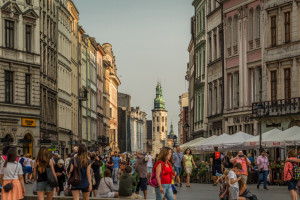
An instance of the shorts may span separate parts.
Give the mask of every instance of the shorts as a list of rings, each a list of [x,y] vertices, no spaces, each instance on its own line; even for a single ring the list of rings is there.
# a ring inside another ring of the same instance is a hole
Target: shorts
[[[192,172],[192,167],[186,167],[186,173],[191,174]]]
[[[102,198],[114,198],[115,196],[115,192],[110,192],[106,194],[102,194],[100,195],[101,197]]]
[[[43,181],[41,182],[37,182],[36,191],[37,192],[52,192],[54,189],[49,185],[48,185],[47,181]]]
[[[153,167],[147,167],[147,173],[152,173],[153,171]]]
[[[177,174],[177,176],[180,176],[182,168],[176,167],[175,166],[175,170]]]
[[[98,190],[99,188],[100,180],[100,176],[99,178],[95,178],[96,182],[95,185],[92,186],[92,190]]]
[[[241,182],[242,180],[244,184],[247,184],[248,176],[244,174],[240,175],[241,177]]]
[[[297,190],[297,188],[298,180],[294,180],[292,179],[289,181],[287,181],[288,188],[289,192],[291,190]]]
[[[239,188],[233,187],[229,187],[229,199],[232,200],[238,200],[239,198]]]
[[[216,176],[216,173],[218,173],[222,174],[222,171],[221,166],[214,166],[213,164],[212,169],[212,176]]]
[[[147,185],[148,179],[146,178],[140,178],[140,181],[137,186],[136,191],[140,191],[141,188],[141,191],[147,191]]]
[[[86,193],[89,192],[89,188],[81,188],[71,187],[71,191],[77,191],[78,190],[82,192],[82,193]]]
[[[25,169],[25,174],[28,173],[32,173],[32,167],[28,166],[26,166]]]

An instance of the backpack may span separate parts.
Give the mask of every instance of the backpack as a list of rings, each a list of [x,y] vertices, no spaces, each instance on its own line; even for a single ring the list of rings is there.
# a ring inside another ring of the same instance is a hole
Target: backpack
[[[292,177],[293,179],[298,181],[300,178],[300,167],[298,165],[292,164],[293,166],[293,176]]]
[[[221,155],[220,152],[215,152],[215,159],[221,159]]]
[[[74,158],[73,157],[74,163],[72,174],[69,180],[68,181],[69,184],[73,186],[80,184],[81,180],[81,176],[80,167],[77,166],[77,160]]]

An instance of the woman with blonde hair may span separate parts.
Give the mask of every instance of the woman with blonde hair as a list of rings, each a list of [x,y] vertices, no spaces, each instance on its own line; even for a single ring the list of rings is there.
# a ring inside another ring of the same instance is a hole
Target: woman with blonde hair
[[[50,167],[53,174],[57,182],[57,177],[54,168],[54,164],[52,160],[53,159],[49,159],[49,153],[47,149],[43,147],[39,150],[39,151],[36,162],[34,164],[34,180],[37,181],[37,185],[36,189],[38,197],[38,200],[43,200],[44,198],[45,192],[48,200],[52,199],[54,193],[53,192],[54,188],[50,186],[47,182],[47,175],[46,168],[49,167]],[[57,189],[58,190],[59,190],[58,186]]]
[[[198,168],[197,167],[194,161],[191,149],[189,148],[188,147],[185,151],[183,160],[184,166],[185,171],[187,175],[186,186],[186,187],[190,187],[190,176],[192,172],[193,168],[194,165],[194,168]]]
[[[10,148],[7,153],[7,158],[4,163],[0,170],[0,182],[3,187],[2,190],[1,200],[16,200],[23,199],[24,197],[25,192],[25,188],[23,176],[23,171],[22,167],[20,163],[16,162],[17,154],[17,152],[15,148]],[[4,187],[8,184],[12,184],[13,186],[11,190],[9,191],[5,191]]]
[[[173,175],[174,177],[172,166],[169,161],[171,159],[172,155],[172,151],[169,147],[165,147],[161,149],[154,167],[156,175],[157,182],[159,187],[155,187],[156,196],[156,200],[163,200],[164,195],[165,196],[167,200],[174,200],[173,192],[171,184],[172,183]]]
[[[73,198],[75,200],[79,200],[80,192],[81,191],[84,200],[88,200],[90,195],[91,190],[92,192],[91,172],[91,160],[88,159],[88,155],[86,146],[83,144],[79,145],[77,156],[70,160],[70,168],[69,179],[71,178],[73,170],[74,170],[74,164],[76,161],[76,166],[80,168],[81,181],[80,183],[76,185],[72,185],[72,189],[71,187]]]

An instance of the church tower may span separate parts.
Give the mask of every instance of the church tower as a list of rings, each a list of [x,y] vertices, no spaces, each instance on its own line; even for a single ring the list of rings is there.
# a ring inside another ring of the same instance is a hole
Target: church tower
[[[156,87],[156,97],[154,100],[154,108],[152,111],[152,155],[154,156],[159,153],[161,148],[167,145],[167,112],[165,108],[165,102],[162,96],[162,90],[161,83],[158,83]]]

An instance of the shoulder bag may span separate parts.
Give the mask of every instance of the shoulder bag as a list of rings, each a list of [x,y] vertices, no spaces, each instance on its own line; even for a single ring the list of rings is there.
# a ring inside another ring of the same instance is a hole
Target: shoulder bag
[[[10,183],[9,183],[4,186],[3,187],[4,191],[7,192],[9,192],[12,188],[13,190],[13,183],[12,185],[13,181],[13,178]],[[18,167],[18,162],[17,165],[15,169],[14,176],[15,176],[16,171]]]
[[[47,167],[46,168],[47,181],[48,185],[49,185],[54,188],[59,186],[58,185],[58,184],[56,180],[52,171],[52,169],[50,165],[50,160],[49,163]]]
[[[80,184],[81,180],[81,174],[80,169],[77,165],[77,161],[74,157],[73,161],[74,159],[74,164],[72,173],[70,178],[68,182],[70,186],[71,184],[72,186]]]
[[[158,183],[156,177],[155,167],[154,166],[152,173],[152,175],[149,181],[149,185],[153,187],[158,187]],[[160,180],[162,177],[163,167],[163,163],[160,164],[162,165],[161,167]]]

